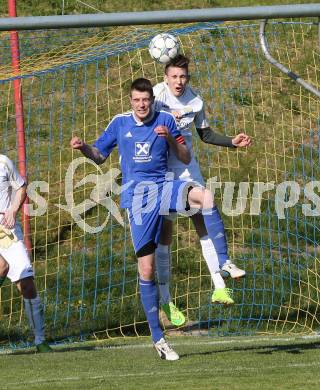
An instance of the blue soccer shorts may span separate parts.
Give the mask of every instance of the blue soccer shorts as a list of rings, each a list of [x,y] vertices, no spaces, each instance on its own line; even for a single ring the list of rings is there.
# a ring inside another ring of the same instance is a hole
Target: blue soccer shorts
[[[132,238],[134,249],[138,257],[144,256],[148,254],[153,253],[158,243],[162,225],[163,218],[171,212],[185,213],[188,205],[187,201],[188,193],[191,188],[200,185],[196,183],[177,180],[172,180],[161,183],[145,182],[138,183],[134,189],[131,206],[127,209],[129,218]]]

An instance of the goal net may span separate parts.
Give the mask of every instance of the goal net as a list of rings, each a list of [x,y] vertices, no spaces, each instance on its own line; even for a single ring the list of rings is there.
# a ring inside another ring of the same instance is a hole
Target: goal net
[[[319,330],[319,261],[318,254],[320,202],[317,194],[320,190],[319,99],[298,85],[266,60],[260,48],[258,23],[203,23],[146,27],[93,28],[70,30],[24,31],[20,33],[20,74],[16,76],[11,66],[9,32],[0,32],[0,124],[1,152],[18,162],[16,142],[13,79],[21,78],[24,111],[27,163],[29,185],[32,256],[37,286],[44,303],[48,340],[57,340],[147,335],[149,331],[139,297],[137,278],[137,262],[132,247],[129,227],[124,210],[119,209],[120,176],[117,151],[100,167],[79,158],[80,154],[70,149],[69,142],[73,135],[78,135],[91,144],[102,132],[113,116],[129,109],[129,87],[132,80],[141,76],[149,78],[154,84],[163,80],[163,67],[152,61],[147,50],[150,39],[159,32],[167,31],[178,37],[184,54],[191,58],[191,85],[205,99],[207,116],[212,128],[217,132],[232,136],[244,131],[253,138],[253,146],[246,150],[232,150],[205,144],[194,135],[195,153],[209,188],[215,189],[215,197],[225,223],[231,257],[235,263],[246,271],[246,278],[238,282],[227,280],[227,285],[234,290],[235,305],[229,308],[211,304],[212,285],[209,273],[201,254],[199,240],[189,219],[180,216],[175,223],[172,250],[172,272],[171,291],[174,302],[186,314],[187,324],[181,331],[200,331],[206,334],[311,333]],[[318,23],[312,19],[269,23],[266,32],[270,53],[280,62],[318,89],[320,84]],[[0,291],[0,339],[3,344],[21,345],[28,338],[28,327],[23,311],[23,302],[14,286],[7,280]],[[99,200],[99,188],[106,182],[110,183],[104,203]],[[164,317],[164,328],[170,329]]]

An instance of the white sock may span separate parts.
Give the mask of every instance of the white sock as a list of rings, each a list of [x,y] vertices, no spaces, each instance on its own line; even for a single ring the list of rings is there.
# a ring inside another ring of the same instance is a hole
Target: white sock
[[[211,239],[210,239],[208,235],[206,235],[200,239],[200,241],[202,249],[202,253],[205,260],[207,264],[212,280],[215,288],[225,288],[225,284],[223,279],[220,273],[219,263],[217,253]]]
[[[169,289],[170,278],[171,274],[170,253],[170,246],[159,244],[155,252],[155,256],[156,270],[159,289],[160,299],[160,304],[170,303],[171,297]]]
[[[31,328],[34,333],[35,339],[35,345],[41,344],[45,340],[44,331],[44,322],[43,307],[39,295],[37,297],[33,299],[28,299],[24,298],[25,308],[26,314]]]
[[[226,287],[224,280],[221,275],[219,271],[212,275],[212,278],[215,289],[224,288]]]

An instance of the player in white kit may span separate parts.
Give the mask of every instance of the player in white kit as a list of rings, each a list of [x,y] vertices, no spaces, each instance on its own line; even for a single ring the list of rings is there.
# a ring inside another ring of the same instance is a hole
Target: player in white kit
[[[16,216],[26,197],[26,184],[9,158],[0,154],[0,288],[7,276],[17,287],[24,299],[25,309],[30,326],[34,334],[36,347],[38,352],[50,352],[52,350],[45,340],[44,331],[44,320],[42,303],[36,289],[33,277],[33,271],[27,249],[24,244],[22,231],[20,226],[16,221]]]
[[[164,82],[158,84],[154,87],[155,103],[155,110],[167,110],[175,116],[178,128],[183,136],[192,156],[190,164],[186,165],[181,162],[171,152],[168,162],[168,170],[174,173],[174,179],[198,182],[204,186],[204,182],[199,165],[194,156],[192,146],[192,133],[191,129],[193,122],[202,141],[211,144],[234,148],[251,146],[251,138],[242,132],[233,138],[215,133],[210,127],[205,115],[203,100],[188,84],[190,78],[188,70],[189,59],[182,55],[178,56],[165,66]],[[216,230],[216,238],[213,242],[209,237],[201,214],[197,213],[191,217],[200,240],[203,255],[208,266],[215,289],[212,296],[212,303],[234,304],[231,295],[232,291],[226,288],[221,273],[236,279],[245,276],[245,271],[240,269],[229,259],[224,228],[218,209],[215,208],[212,218],[212,228]],[[170,261],[170,248],[172,237],[172,221],[176,216],[171,215],[164,220],[160,241],[156,250],[156,265],[161,302],[161,307],[173,325],[180,326],[186,321],[183,313],[172,303],[169,287],[171,270]]]

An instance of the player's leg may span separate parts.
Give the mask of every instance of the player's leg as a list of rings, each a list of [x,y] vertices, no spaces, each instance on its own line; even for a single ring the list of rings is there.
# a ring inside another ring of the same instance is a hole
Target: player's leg
[[[172,238],[172,221],[164,217],[160,237],[160,239],[157,247],[155,253],[156,270],[159,288],[160,298],[160,304],[168,304],[171,300],[170,290],[169,288],[171,272],[170,249]]]
[[[217,260],[220,267],[219,270],[220,274],[225,278],[231,276],[231,278],[237,279],[245,276],[245,271],[237,267],[229,258],[224,263],[223,261],[217,252],[214,246],[212,241],[209,237],[204,223],[203,217],[201,213],[196,213],[191,217],[196,230],[198,235],[200,239],[200,243],[202,248],[202,254],[206,261],[212,277],[213,275],[213,269],[215,269]],[[217,285],[222,286],[217,279]],[[225,235],[224,225],[223,230]]]
[[[160,326],[159,317],[159,299],[158,290],[155,282],[154,273],[154,254],[152,253],[146,254],[152,250],[153,252],[155,247],[153,242],[150,242],[143,247],[137,252],[138,260],[139,284],[142,304],[148,321],[151,333],[152,338],[154,343],[158,342],[163,336],[162,330]]]
[[[185,322],[185,317],[182,312],[178,309],[172,301],[170,291],[171,267],[170,248],[172,237],[172,224],[171,215],[164,218],[159,241],[155,254],[156,270],[159,289],[161,310],[162,309],[171,323],[176,326],[182,326]]]
[[[203,217],[201,213],[197,213],[191,216],[191,217],[197,233],[199,237],[202,250],[202,253],[208,267],[215,288],[225,288],[225,284],[223,279],[220,274],[220,270],[218,258],[218,255],[212,242],[212,241],[208,235],[204,222]]]
[[[10,280],[16,284],[24,299],[25,309],[30,326],[34,333],[35,337],[35,343],[38,350],[41,349],[41,352],[46,352],[52,349],[45,343],[44,330],[44,325],[43,310],[40,298],[37,293],[33,278],[33,271],[28,253],[23,241],[23,235],[20,226],[16,225],[12,232],[15,239],[4,249],[1,249],[1,254],[8,264],[9,268],[7,275]],[[43,347],[39,346],[41,345],[46,345]]]
[[[26,313],[29,323],[30,327],[34,334],[35,340],[35,344],[38,352],[51,352],[52,350],[45,340],[45,333],[43,307],[35,285],[33,277],[28,277],[21,279],[16,282],[16,286],[22,295],[24,299],[24,304]]]
[[[158,290],[154,278],[154,253],[142,256],[143,254],[149,252],[148,247],[152,247],[152,243],[137,251],[138,259],[139,283],[141,300],[150,329],[155,348],[161,359],[174,361],[179,359],[178,355],[165,340],[164,337],[163,332],[160,326],[159,315],[159,299]]]
[[[9,266],[8,264],[2,256],[0,254],[0,289],[7,276],[9,270]]]
[[[162,219],[159,215],[159,210],[157,209],[152,212],[144,214],[141,214],[138,223],[132,210],[128,210],[133,244],[138,261],[139,284],[141,300],[150,329],[153,342],[158,353],[161,358],[167,360],[177,360],[179,357],[166,342],[164,338],[163,332],[160,326],[159,315],[159,295],[157,286],[155,282],[154,267],[155,269],[154,253],[161,227]]]
[[[225,238],[225,232],[223,222],[216,206],[215,210],[212,214],[212,221],[211,225],[213,230],[218,236],[222,233],[224,237],[226,252],[222,251],[222,254],[214,247],[214,243],[209,239],[201,240],[202,237],[207,236],[207,232],[205,226],[201,213],[195,215],[192,219],[198,234],[200,241],[204,258],[206,259],[209,269],[211,261],[214,262],[217,256],[220,268],[220,272],[223,277],[241,278],[241,277],[245,276],[245,271],[240,269],[234,264],[233,264],[229,258],[227,250],[227,242]],[[179,169],[180,168],[174,169],[175,177],[180,180],[197,183],[204,188],[205,186],[204,180],[202,176],[199,164],[194,160],[189,164],[187,168]]]
[[[24,299],[24,305],[29,324],[34,334],[35,340],[35,344],[38,352],[51,352],[52,350],[45,340],[45,332],[44,319],[43,306],[39,296],[37,292],[33,277],[27,277],[16,282],[16,286],[21,293]]]
[[[170,282],[172,269],[171,268],[171,256],[172,228],[173,222],[177,218],[177,213],[170,213],[169,215],[165,215],[161,232],[159,243],[155,253],[156,269],[159,288],[161,307],[170,322],[176,326],[182,326],[185,322],[185,316],[175,305],[172,301],[170,290]],[[184,165],[180,167],[173,168],[170,174],[175,178],[184,182],[188,182],[192,181],[191,176],[192,172],[197,177],[201,177],[200,169],[195,161],[187,167]]]
[[[220,256],[227,260],[228,258],[226,238],[224,232],[224,227],[220,216],[216,214],[217,210],[214,204],[211,192],[203,187],[194,187],[189,190],[187,199],[191,208],[201,209],[205,226],[209,237],[212,242],[218,258]],[[234,302],[231,296],[233,291],[224,287],[220,287],[216,288],[212,296],[212,302],[216,303],[233,304]],[[213,267],[217,268],[218,264],[216,262]],[[220,283],[222,278],[217,277]]]
[[[211,239],[208,234],[205,226],[202,214],[196,213],[191,217],[195,226],[198,236],[199,236],[202,249],[202,253],[204,258],[206,262],[211,276],[214,287],[214,291],[212,295],[212,303],[233,304],[234,302],[231,296],[232,292],[230,289],[226,288],[225,283],[220,273],[220,269],[219,265],[218,256],[214,246]]]
[[[213,201],[211,193],[202,186],[197,187],[197,183],[175,180],[172,184],[172,190],[170,208],[173,210],[180,212],[184,214],[188,211],[187,215],[192,216],[201,209],[208,208],[213,208]],[[225,288],[224,282],[220,274],[217,254],[215,254],[212,260],[211,257],[208,265],[215,284],[220,287],[215,290],[213,297],[212,295],[213,302],[217,302],[227,304],[233,304],[234,302],[230,295],[231,291]],[[210,230],[210,226],[207,225],[205,220],[205,229],[203,228],[198,230],[198,234],[202,236],[204,233],[208,232],[208,236],[202,243],[205,249],[205,255],[208,259],[207,250],[210,244],[209,238],[212,242],[214,239],[214,235]]]

